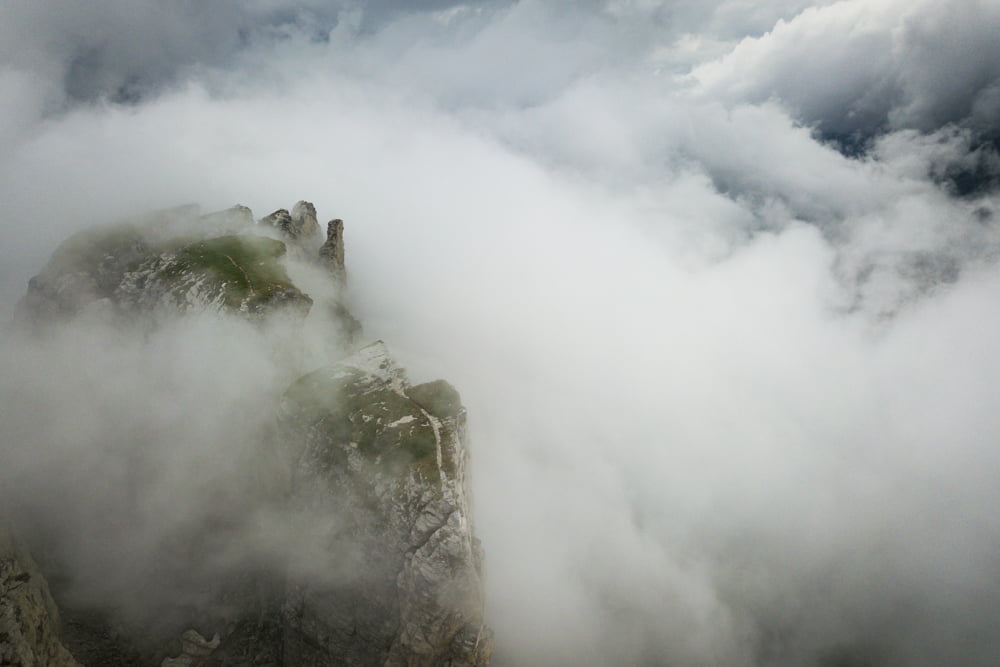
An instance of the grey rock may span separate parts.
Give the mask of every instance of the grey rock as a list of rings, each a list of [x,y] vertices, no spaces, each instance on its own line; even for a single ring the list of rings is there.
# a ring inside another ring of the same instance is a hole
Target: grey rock
[[[122,223],[76,234],[60,244],[42,271],[30,280],[27,293],[20,305],[30,318],[46,321],[56,318],[70,318],[103,299],[110,299],[129,271],[136,269],[152,252],[147,241],[140,232],[139,227],[130,223]]]
[[[335,219],[328,223],[326,240],[319,250],[320,261],[325,265],[338,281],[342,283],[346,281],[346,274],[343,237],[344,225],[343,220]]]
[[[260,224],[275,228],[287,239],[295,242],[300,245],[309,246],[314,241],[318,243],[320,231],[315,208],[312,203],[303,200],[296,203],[290,212],[286,209],[279,209],[261,219]]]
[[[279,308],[306,316],[313,302],[291,282],[281,263],[286,247],[283,242],[252,234],[227,235],[201,238],[163,236],[162,230],[148,230],[130,223],[124,223],[77,234],[59,246],[44,269],[29,281],[29,289],[20,306],[32,320],[42,325],[50,324],[53,319],[68,319],[86,312],[105,314],[124,320],[165,311],[169,314],[189,310],[223,309],[258,317]]]
[[[274,478],[263,503],[280,515],[323,517],[304,539],[310,567],[266,561],[212,575],[198,595],[205,607],[168,609],[169,624],[152,628],[109,609],[65,605],[61,636],[58,613],[44,580],[26,551],[0,540],[0,665],[76,665],[71,654],[87,665],[147,665],[151,667],[377,665],[487,665],[494,640],[483,619],[483,554],[472,525],[467,473],[466,415],[458,393],[443,380],[413,386],[380,341],[294,381],[276,406],[276,423],[261,435],[263,466]],[[188,209],[163,232],[133,221],[79,234],[61,245],[45,268],[31,282],[22,306],[44,326],[100,309],[127,322],[155,312],[169,318],[190,309],[214,309],[266,318],[280,309],[308,312],[313,302],[291,282],[281,263],[287,243],[246,232],[253,219],[249,209],[238,207],[199,218]],[[341,285],[345,278],[342,220],[331,221],[318,257]],[[300,201],[290,214],[282,209],[264,219],[280,230],[297,233],[316,223],[315,208]],[[327,305],[332,338],[352,341],[361,335],[360,326],[337,296]],[[289,241],[290,250],[315,262],[315,251]],[[51,581],[65,581],[61,571]]]
[[[289,238],[295,238],[297,235],[297,229],[290,213],[285,209],[279,209],[259,220],[259,224],[272,227],[276,229]]]
[[[59,615],[46,581],[26,549],[17,542],[10,530],[4,530],[0,535],[0,665],[15,667],[80,667],[78,663],[59,640]]]
[[[301,239],[307,242],[314,239],[318,242],[321,232],[317,217],[316,210],[312,203],[304,201],[299,201],[294,206],[291,212],[291,217],[296,229],[296,237]]]
[[[289,389],[282,406],[290,442],[298,442],[296,490],[321,510],[348,516],[350,523],[333,535],[320,536],[321,543],[330,544],[330,568],[348,552],[353,555],[350,575],[330,583],[292,582],[284,608],[284,656],[289,665],[322,665],[325,656],[336,655],[348,665],[487,665],[492,652],[492,635],[483,622],[482,552],[472,530],[466,465],[465,412],[454,389],[442,381],[412,387],[380,341],[337,364],[302,378]]]
[[[178,657],[164,659],[161,663],[161,667],[194,667],[205,663],[205,659],[211,656],[214,651],[219,647],[221,641],[217,633],[209,641],[195,630],[189,629],[181,635],[181,653]]]
[[[245,232],[255,224],[253,214],[250,208],[237,204],[231,208],[201,216],[200,220],[203,226],[211,229],[214,234],[233,234]]]

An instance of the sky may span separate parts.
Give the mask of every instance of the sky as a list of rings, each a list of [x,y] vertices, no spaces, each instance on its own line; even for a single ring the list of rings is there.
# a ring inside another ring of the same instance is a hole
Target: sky
[[[694,1],[454,2],[51,0],[35,3],[0,0],[0,311],[6,317],[58,242],[87,226],[189,202],[211,211],[242,203],[260,216],[307,198],[325,219],[344,218],[350,305],[371,338],[383,338],[416,381],[447,377],[468,407],[476,529],[487,553],[487,615],[497,637],[497,664],[605,665],[996,664],[1000,651],[999,411],[1000,257],[1000,2],[993,0]],[[179,446],[152,482],[148,512],[123,523],[130,548],[148,550],[216,499],[197,492],[199,461],[219,462],[213,479],[245,473],[241,433],[256,401],[289,379],[265,353],[275,345],[232,322],[201,321],[142,341],[120,339],[94,325],[42,342],[3,340],[3,447],[18,452],[19,489],[74,505],[82,536],[120,496],[92,490],[107,474],[106,452],[128,447],[134,429]],[[78,535],[89,572],[128,548]],[[89,462],[75,478],[54,474],[65,460]],[[299,363],[323,361],[315,339]]]

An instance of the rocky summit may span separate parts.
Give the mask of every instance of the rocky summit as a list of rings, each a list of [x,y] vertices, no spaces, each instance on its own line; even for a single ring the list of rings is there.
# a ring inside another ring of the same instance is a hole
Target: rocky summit
[[[348,308],[342,220],[330,221],[324,241],[314,205],[303,201],[257,220],[245,206],[207,215],[187,206],[76,234],[61,245],[30,284],[19,308],[17,325],[37,336],[95,319],[143,334],[162,326],[182,326],[193,317],[216,313],[261,327],[280,321],[285,328],[328,327],[330,362],[295,378],[271,405],[257,406],[270,416],[250,451],[259,453],[255,493],[264,498],[253,517],[278,517],[278,523],[305,523],[293,533],[309,543],[211,568],[196,568],[226,552],[226,518],[210,517],[186,529],[180,572],[178,582],[185,578],[185,561],[199,571],[198,596],[184,595],[157,608],[156,616],[134,617],[114,601],[102,602],[100,582],[88,582],[89,596],[76,594],[71,550],[49,551],[57,535],[33,529],[14,511],[0,525],[0,665],[48,665],[193,667],[255,665],[307,667],[325,665],[488,665],[492,651],[492,633],[484,623],[483,552],[474,533],[470,505],[466,412],[456,388],[442,380],[413,385],[383,341],[368,341]],[[330,289],[305,289],[318,276]],[[132,594],[141,600],[144,585]]]

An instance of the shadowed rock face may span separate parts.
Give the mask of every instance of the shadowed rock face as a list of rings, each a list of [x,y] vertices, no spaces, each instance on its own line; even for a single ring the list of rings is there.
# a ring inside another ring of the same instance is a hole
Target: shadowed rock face
[[[287,209],[279,209],[260,220],[260,224],[269,226],[274,228],[281,232],[286,236],[294,238],[297,234],[297,227],[290,214]]]
[[[346,273],[344,257],[343,221],[338,218],[329,222],[327,228],[327,239],[321,247],[319,253],[321,261],[338,281],[344,282],[346,278]]]
[[[9,528],[0,532],[0,665],[15,667],[32,667],[44,665],[54,667],[79,667],[77,663],[59,640],[59,615],[46,582],[34,561],[24,548],[15,541]]]
[[[291,216],[297,230],[297,236],[306,239],[319,239],[321,232],[317,217],[316,209],[312,203],[304,201],[300,201],[296,203],[291,212]]]
[[[169,610],[174,629],[142,627],[111,609],[83,608],[61,598],[67,628],[59,629],[59,612],[27,551],[14,549],[10,530],[0,534],[0,584],[0,664],[200,666],[245,665],[487,665],[492,654],[492,634],[483,621],[483,553],[473,533],[466,471],[465,410],[455,389],[443,380],[412,386],[380,340],[347,353],[337,362],[294,380],[277,404],[260,408],[274,411],[273,428],[261,436],[261,452],[267,448],[275,490],[264,497],[275,516],[331,517],[309,528],[309,568],[266,560],[219,573],[217,581],[202,582],[210,608]],[[292,282],[285,268],[287,242],[341,285],[344,278],[343,222],[335,219],[321,252],[303,253],[298,241],[257,235],[252,213],[243,206],[205,217],[184,209],[77,235],[61,245],[43,271],[32,280],[21,310],[39,327],[57,327],[90,312],[105,313],[124,322],[156,312],[153,322],[181,322],[189,310],[212,310],[263,319],[292,309],[303,323],[314,301]],[[325,304],[342,343],[361,337],[360,327],[341,302],[334,300]],[[316,223],[315,208],[300,201],[286,217],[307,227]],[[284,235],[279,211],[274,215],[279,236]]]
[[[260,220],[260,224],[275,228],[286,238],[302,245],[309,246],[318,241],[320,234],[320,230],[314,205],[305,201],[299,201],[293,207],[291,213],[285,209],[279,209]]]

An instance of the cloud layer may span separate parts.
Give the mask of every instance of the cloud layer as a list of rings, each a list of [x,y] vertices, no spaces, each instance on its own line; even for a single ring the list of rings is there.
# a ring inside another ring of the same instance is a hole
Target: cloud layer
[[[261,215],[305,196],[325,216],[345,219],[352,306],[372,337],[384,337],[419,381],[442,375],[458,386],[469,409],[477,519],[488,557],[490,614],[501,664],[638,664],[777,665],[871,659],[887,664],[995,664],[996,658],[998,523],[996,386],[1000,386],[997,201],[993,190],[998,82],[995,3],[870,2],[669,3],[579,2],[559,12],[539,2],[354,7],[319,3],[137,4],[68,10],[4,9],[0,178],[0,268],[7,311],[57,241],[84,225],[193,200],[212,210],[242,202]],[[150,392],[150,402],[204,417],[179,434],[178,467],[204,459],[252,397],[244,388],[281,385],[260,342],[205,322],[199,334],[163,333],[164,350],[137,347],[107,356],[5,343],[3,385],[8,413],[4,447],[32,447],[31,465],[96,440],[68,427],[51,434],[25,401],[62,405],[82,428],[98,415],[132,414],[136,428],[170,427],[170,413],[157,411],[136,421],[132,398],[148,379],[187,386],[185,394]],[[28,478],[55,498],[93,498],[71,480]],[[219,353],[241,359],[239,378],[194,372]],[[951,174],[979,174],[977,186],[959,198]],[[205,393],[227,397],[218,411],[199,412]],[[160,537],[174,529],[150,519],[144,527]],[[178,480],[164,474],[164,494]]]

